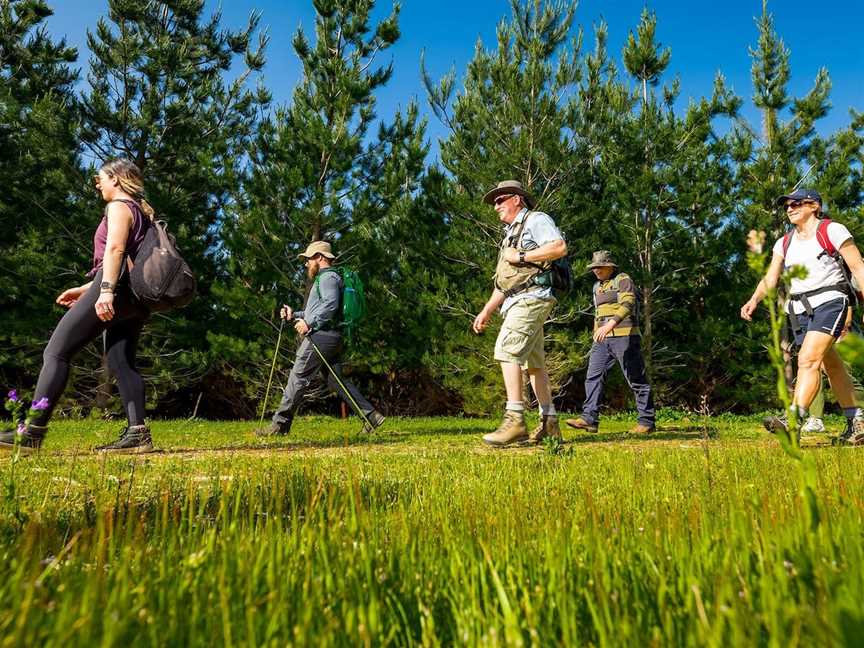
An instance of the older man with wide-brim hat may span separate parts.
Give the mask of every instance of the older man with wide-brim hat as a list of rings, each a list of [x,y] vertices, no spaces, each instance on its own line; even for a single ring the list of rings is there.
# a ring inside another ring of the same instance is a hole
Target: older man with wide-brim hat
[[[270,427],[256,432],[259,436],[285,435],[289,433],[295,414],[305,394],[318,374],[326,373],[328,386],[356,409],[364,420],[364,431],[372,431],[383,423],[385,417],[375,409],[353,384],[343,377],[338,362],[343,346],[341,325],[342,276],[331,264],[336,257],[329,242],[318,240],[311,243],[297,256],[305,261],[307,277],[313,283],[303,310],[293,311],[289,305],[283,305],[280,316],[287,321],[294,321],[294,326],[301,339],[282,399],[273,416]]]
[[[489,191],[484,195],[483,202],[487,204],[494,205],[499,197],[521,196],[526,207],[532,209],[536,206],[536,202],[529,192],[525,190],[521,182],[514,180],[507,180],[499,182],[495,188]]]
[[[496,431],[482,437],[485,443],[498,447],[540,442],[547,437],[561,437],[557,414],[553,405],[543,345],[544,324],[556,302],[550,285],[543,285],[537,281],[541,274],[549,272],[551,262],[566,255],[568,247],[550,215],[535,210],[536,202],[530,192],[518,180],[503,180],[484,195],[484,202],[493,206],[505,230],[499,252],[492,295],[474,321],[472,327],[478,335],[485,329],[494,312],[500,308],[504,320],[495,345],[495,359],[501,363],[507,398],[503,420]],[[527,371],[540,407],[540,423],[529,436],[524,415],[522,369]]]
[[[611,252],[607,250],[600,250],[593,253],[591,262],[586,266],[586,272],[590,272],[597,268],[602,268],[606,267],[611,268],[616,268],[618,267]]]
[[[655,413],[652,392],[647,376],[641,348],[641,338],[638,322],[636,287],[629,275],[620,271],[612,253],[607,250],[598,250],[593,253],[591,262],[586,266],[586,271],[594,274],[596,281],[593,291],[593,300],[595,307],[595,317],[593,339],[585,381],[585,398],[581,416],[565,421],[570,427],[589,432],[598,432],[602,395],[607,374],[614,364],[619,364],[635,397],[639,418],[631,433],[648,434],[655,430]]]

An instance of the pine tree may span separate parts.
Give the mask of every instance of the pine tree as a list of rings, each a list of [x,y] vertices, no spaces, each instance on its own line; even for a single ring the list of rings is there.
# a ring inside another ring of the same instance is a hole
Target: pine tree
[[[573,131],[573,93],[581,77],[580,54],[581,34],[573,35],[574,6],[569,3],[531,1],[524,5],[511,1],[512,20],[497,25],[497,50],[487,51],[479,40],[461,90],[455,91],[455,70],[435,84],[424,71],[424,79],[432,109],[450,133],[440,144],[441,162],[452,178],[447,207],[449,225],[444,254],[451,260],[450,280],[439,285],[438,304],[447,319],[436,364],[440,375],[464,396],[468,412],[488,411],[500,401],[500,389],[489,388],[500,379],[490,356],[490,336],[475,337],[470,331],[471,319],[489,295],[497,250],[503,231],[490,207],[481,203],[482,195],[502,179],[519,179],[538,201],[538,209],[550,213],[564,231],[581,231],[582,213],[564,209],[585,167],[584,145]],[[550,357],[553,379],[561,378],[568,365],[564,358],[570,345],[562,344],[563,352],[552,348]]]
[[[429,309],[423,305],[420,284],[435,265],[435,230],[442,217],[430,210],[430,199],[417,198],[435,181],[424,177],[427,146],[424,139],[425,124],[413,102],[389,121],[380,120],[376,134],[376,94],[392,76],[392,63],[380,63],[381,55],[399,38],[398,3],[386,18],[370,26],[373,3],[366,0],[315,0],[315,37],[312,43],[301,28],[292,41],[304,73],[289,105],[279,107],[263,124],[250,150],[251,169],[244,185],[243,202],[233,213],[226,240],[230,278],[221,289],[231,311],[254,313],[257,342],[243,342],[238,335],[222,340],[236,375],[249,385],[249,396],[260,395],[266,379],[259,366],[250,365],[241,357],[250,346],[263,345],[261,352],[274,346],[278,324],[273,317],[279,303],[286,302],[298,308],[310,287],[297,256],[313,239],[333,241],[341,263],[358,271],[365,282],[370,315],[354,343],[354,364],[397,383],[399,371],[418,371],[432,330]],[[289,367],[290,343],[282,367]]]
[[[5,385],[31,386],[40,367],[42,347],[61,312],[53,303],[57,294],[74,283],[73,275],[85,272],[88,257],[79,253],[92,244],[92,232],[72,198],[85,182],[76,155],[76,103],[73,91],[76,75],[71,67],[78,54],[62,40],[51,40],[43,23],[53,13],[43,0],[13,0],[0,4],[0,188],[0,273],[5,279],[0,301],[0,381]]]

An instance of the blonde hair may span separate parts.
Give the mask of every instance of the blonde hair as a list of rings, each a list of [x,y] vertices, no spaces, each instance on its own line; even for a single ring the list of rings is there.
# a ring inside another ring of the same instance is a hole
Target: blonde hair
[[[155,214],[154,210],[144,196],[143,174],[135,163],[126,158],[116,158],[103,164],[99,169],[109,176],[117,180],[120,187],[123,191],[133,197],[140,205],[143,212],[152,220]]]

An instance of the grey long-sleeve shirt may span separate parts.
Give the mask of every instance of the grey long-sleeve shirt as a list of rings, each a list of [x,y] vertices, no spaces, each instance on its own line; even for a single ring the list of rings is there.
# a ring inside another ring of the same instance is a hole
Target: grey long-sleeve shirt
[[[340,319],[339,311],[343,284],[340,274],[334,270],[325,269],[318,274],[317,281],[317,286],[313,284],[303,310],[296,311],[294,315],[298,319],[303,319],[312,331],[325,330],[336,330]]]

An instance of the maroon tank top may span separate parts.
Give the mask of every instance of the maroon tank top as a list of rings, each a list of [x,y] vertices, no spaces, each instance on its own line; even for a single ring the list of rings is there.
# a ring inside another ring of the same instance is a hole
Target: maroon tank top
[[[125,254],[134,261],[150,223],[150,219],[146,216],[138,203],[130,200],[117,200],[124,203],[131,209],[133,220],[126,242]],[[105,250],[107,245],[108,222],[106,213],[100,223],[94,236],[93,266],[87,276],[92,277],[102,268]]]

